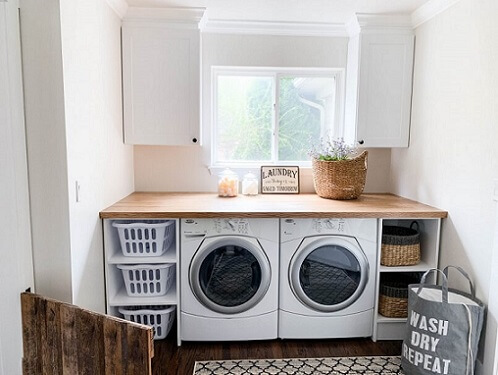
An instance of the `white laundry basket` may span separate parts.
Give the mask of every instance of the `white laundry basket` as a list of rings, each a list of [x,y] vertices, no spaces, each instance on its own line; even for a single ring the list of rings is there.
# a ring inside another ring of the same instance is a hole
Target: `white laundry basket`
[[[143,257],[150,256],[160,256],[169,248],[174,238],[175,227],[173,220],[147,220],[139,222],[127,222],[115,221],[112,224],[118,231],[122,251],[125,256],[139,256]]]
[[[127,306],[125,307],[120,307],[119,312],[123,315],[125,319],[134,322],[147,325],[152,326],[154,331],[154,340],[165,339],[172,327],[175,317],[175,306]]]
[[[122,272],[127,294],[130,296],[137,297],[161,296],[166,294],[172,285],[175,277],[175,264],[149,264],[129,265],[119,264],[117,266]]]

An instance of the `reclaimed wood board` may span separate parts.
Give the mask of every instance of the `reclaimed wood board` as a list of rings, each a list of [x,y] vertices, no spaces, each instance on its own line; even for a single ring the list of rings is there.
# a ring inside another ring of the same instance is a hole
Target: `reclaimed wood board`
[[[76,306],[46,298],[32,293],[21,293],[23,332],[23,347],[24,351],[23,370],[24,375],[142,375],[152,374],[151,361],[154,354],[153,345],[153,331],[151,327],[134,323],[121,319],[89,311]]]

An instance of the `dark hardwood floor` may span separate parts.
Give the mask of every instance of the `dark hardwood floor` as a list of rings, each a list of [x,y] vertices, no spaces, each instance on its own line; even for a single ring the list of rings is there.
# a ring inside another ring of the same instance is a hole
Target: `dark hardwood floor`
[[[181,347],[176,346],[176,331],[173,327],[167,339],[154,342],[155,355],[153,359],[153,375],[192,375],[195,361],[230,359],[293,358],[352,356],[385,355],[401,355],[401,341],[382,341],[375,343],[369,338],[353,339],[313,340],[284,340],[229,342],[183,342]]]

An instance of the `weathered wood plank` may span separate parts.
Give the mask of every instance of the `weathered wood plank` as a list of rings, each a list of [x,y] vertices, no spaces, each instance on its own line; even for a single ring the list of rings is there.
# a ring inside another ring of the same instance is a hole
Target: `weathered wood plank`
[[[79,375],[84,375],[105,374],[105,368],[104,353],[105,355],[104,344],[103,326],[104,316],[83,310],[75,312],[78,318],[77,325],[78,365]]]
[[[48,299],[29,293],[23,293],[21,297],[22,308],[24,349],[23,370],[23,375],[129,375],[151,375],[151,359],[153,355],[152,328],[113,317],[96,313],[68,304]]]
[[[37,361],[29,360],[25,358],[23,358],[22,363],[23,374],[26,375],[35,375],[37,374],[36,369],[37,365]]]
[[[62,375],[78,374],[78,358],[77,353],[78,351],[76,343],[78,339],[76,324],[76,316],[72,307],[64,304],[61,304],[61,324],[62,346]]]
[[[52,300],[46,300],[39,298],[38,303],[40,307],[39,312],[39,320],[41,325],[42,367],[45,370],[44,375],[58,375],[61,373],[62,365],[62,342],[60,320],[60,304]]]
[[[21,297],[22,321],[23,339],[23,349],[24,353],[23,364],[24,375],[36,375],[42,373],[41,350],[41,337],[40,326],[38,323],[38,299],[34,298],[27,294],[22,294]]]
[[[46,357],[50,349],[48,346],[48,335],[47,331],[46,308],[46,300],[39,298],[36,300],[37,310],[37,315],[38,319],[36,323],[39,326],[40,338],[41,366],[45,374],[46,372],[50,373],[51,368],[49,360],[50,359]]]
[[[139,331],[134,327],[129,326],[127,329],[128,359],[127,375],[143,374],[144,375],[151,375],[151,361],[148,360],[147,355],[149,352],[149,345],[151,332]]]
[[[126,374],[127,362],[127,347],[126,343],[123,339],[126,335],[126,327],[114,320],[106,319],[104,322],[104,339],[105,343],[104,347],[105,353],[105,375],[121,375]]]

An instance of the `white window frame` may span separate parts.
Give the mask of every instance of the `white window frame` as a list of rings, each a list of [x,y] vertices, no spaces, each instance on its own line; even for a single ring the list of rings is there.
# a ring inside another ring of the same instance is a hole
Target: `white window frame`
[[[330,77],[335,79],[335,102],[334,125],[333,134],[337,137],[342,137],[344,133],[345,72],[344,68],[284,68],[262,67],[238,67],[212,66],[211,71],[211,132],[210,136],[211,144],[211,150],[210,154],[211,160],[211,168],[222,168],[226,167],[235,168],[258,168],[262,165],[296,165],[302,167],[311,167],[311,161],[279,161],[277,152],[278,146],[278,121],[279,99],[278,95],[279,89],[279,78],[283,76],[316,77]],[[215,157],[215,153],[217,145],[217,107],[218,77],[227,75],[240,76],[249,76],[272,77],[274,80],[272,122],[273,139],[272,146],[272,153],[273,159],[269,161],[216,161]]]

